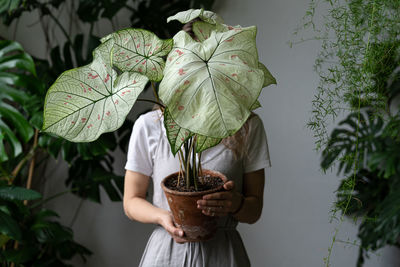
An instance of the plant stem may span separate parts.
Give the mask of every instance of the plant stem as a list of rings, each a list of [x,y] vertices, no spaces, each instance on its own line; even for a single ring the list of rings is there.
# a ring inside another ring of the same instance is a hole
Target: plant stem
[[[180,149],[178,153],[178,156],[180,164],[178,176],[178,187],[180,184],[180,182],[181,174],[183,178],[183,153],[181,149]]]
[[[27,189],[30,189],[31,187],[33,175],[34,170],[35,166],[35,154],[33,154],[29,167],[28,178],[26,186]],[[39,130],[37,129],[35,129],[35,131],[33,147],[37,147],[38,139]],[[29,200],[24,200],[24,205],[27,205],[28,201]]]
[[[192,167],[193,177],[193,181],[196,191],[198,190],[198,186],[197,179],[198,179],[196,163],[196,142],[197,138],[196,134],[192,139],[192,148],[193,146],[192,155]]]
[[[187,176],[187,190],[191,184],[191,178],[192,174],[190,168],[190,154],[192,153],[194,146],[195,141],[194,140],[192,136],[189,140],[190,141],[190,145],[189,150],[187,154],[187,164],[186,168]]]
[[[67,193],[71,193],[72,192],[77,191],[80,189],[78,188],[73,188],[68,190],[60,192],[49,197],[40,201],[35,203],[32,205],[31,206],[32,209],[44,204],[49,201],[53,199],[63,195]]]
[[[201,178],[199,177],[203,178],[203,174],[201,162],[201,158],[202,152],[198,152],[200,153],[197,153],[198,157],[198,170],[199,176],[197,177]]]
[[[9,181],[9,185],[11,185],[12,184],[14,180],[17,176],[19,172],[27,161],[29,161],[33,156],[34,158],[36,147],[37,149],[37,140],[36,142],[36,146],[34,142],[34,144],[30,150],[25,156],[17,165],[14,169],[11,174],[11,178]]]
[[[76,220],[78,216],[78,214],[81,209],[83,203],[85,199],[82,198],[79,203],[78,208],[76,210],[72,220],[71,221],[69,226],[71,229]]]
[[[186,187],[188,190],[191,184],[190,178],[191,174],[190,169],[190,156],[193,146],[192,147],[193,141],[192,143],[192,138],[190,138],[189,141],[190,142],[189,149],[187,152],[186,157]]]
[[[154,82],[151,82],[152,90],[153,88],[153,93],[158,103],[162,103],[161,102],[158,95],[156,90],[155,87]]]

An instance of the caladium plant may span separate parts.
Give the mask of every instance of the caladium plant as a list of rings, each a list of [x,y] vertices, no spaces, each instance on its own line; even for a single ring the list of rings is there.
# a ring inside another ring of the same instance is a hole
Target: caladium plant
[[[182,173],[185,173],[187,187],[197,185],[198,176],[201,171],[201,152],[220,143],[223,138],[233,135],[242,127],[254,109],[261,105],[257,100],[262,88],[277,82],[264,65],[258,61],[258,54],[256,46],[256,26],[246,27],[225,25],[218,15],[210,11],[190,9],[169,17],[168,21],[177,20],[183,23],[193,22],[194,39],[185,31],[178,32],[172,39],[162,40],[152,33],[142,29],[124,29],[111,34],[102,39],[102,44],[94,50],[92,64],[64,72],[49,89],[45,101],[44,121],[43,130],[76,142],[87,142],[95,140],[102,133],[116,130],[122,124],[137,98],[150,80],[157,102],[162,108],[164,116],[164,124],[172,153],[179,156]],[[158,94],[155,89],[154,82],[160,82]]]

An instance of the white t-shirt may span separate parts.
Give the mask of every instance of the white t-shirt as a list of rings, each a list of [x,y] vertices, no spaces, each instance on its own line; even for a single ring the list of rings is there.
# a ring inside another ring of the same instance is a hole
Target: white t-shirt
[[[170,234],[161,227],[156,227],[150,237],[140,263],[139,267],[155,266],[159,267],[170,266],[193,267],[216,266],[239,267],[250,267],[250,262],[242,241],[236,227],[238,223],[232,215],[217,218],[218,230],[212,240],[201,242],[190,242],[182,244],[175,243]],[[160,110],[144,114],[138,118],[133,128],[129,146],[127,163],[125,168],[152,177],[154,186],[153,193],[153,204],[158,207],[169,210],[169,206],[160,184],[163,178],[179,170],[179,158],[172,155],[163,124],[163,118]],[[249,121],[248,141],[243,147],[247,156],[240,158],[236,158],[231,150],[221,143],[203,152],[201,159],[203,169],[216,170],[226,175],[227,178],[235,182],[235,190],[242,192],[243,174],[265,168],[270,166],[270,161],[266,136],[262,122],[258,116],[253,116]]]
[[[162,191],[160,184],[163,178],[174,172],[179,171],[179,161],[178,156],[174,157],[170,149],[163,122],[163,117],[160,110],[156,110],[140,116],[136,121],[133,128],[129,145],[127,158],[126,169],[144,174],[153,178],[154,187],[153,204],[165,209],[169,209],[168,204]],[[236,190],[240,192],[242,191],[243,174],[266,168],[271,166],[266,134],[261,120],[258,116],[254,116],[249,119],[249,129],[247,141],[244,145],[245,152],[243,157],[237,159],[231,150],[221,143],[216,146],[206,150],[202,154],[201,161],[203,169],[209,169],[218,171],[226,175],[228,179],[234,181]]]

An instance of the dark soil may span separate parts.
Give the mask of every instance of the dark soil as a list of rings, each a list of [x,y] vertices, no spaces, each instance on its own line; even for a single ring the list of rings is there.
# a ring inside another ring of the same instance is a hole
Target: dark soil
[[[179,185],[177,185],[178,181],[178,177],[174,177],[170,179],[169,179],[165,182],[165,186],[170,189],[175,191],[184,192],[199,192],[209,190],[217,187],[224,184],[223,180],[221,178],[213,176],[208,175],[204,175],[206,176],[199,177],[198,190],[197,189],[196,191],[194,186],[190,186],[189,188],[186,188],[186,182],[185,178],[181,176],[180,178]]]

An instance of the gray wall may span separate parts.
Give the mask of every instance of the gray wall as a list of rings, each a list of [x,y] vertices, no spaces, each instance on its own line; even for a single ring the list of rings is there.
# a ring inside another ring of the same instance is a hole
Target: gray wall
[[[324,175],[319,171],[319,154],[314,151],[314,141],[311,133],[305,126],[310,114],[311,102],[318,79],[312,68],[319,45],[314,41],[303,43],[291,48],[285,43],[293,38],[292,33],[305,13],[309,0],[255,0],[249,1],[235,0],[217,2],[215,8],[228,24],[247,26],[254,25],[258,26],[257,42],[260,60],[268,67],[278,81],[278,85],[269,87],[262,92],[260,101],[263,107],[257,111],[264,123],[267,132],[273,168],[267,170],[263,216],[257,223],[252,225],[241,224],[239,228],[253,265],[257,267],[267,266],[278,267],[306,267],[323,266],[336,228],[339,230],[331,258],[331,266],[355,266],[359,248],[343,243],[356,241],[357,225],[347,219],[341,224],[336,221],[330,222],[330,212],[339,180],[332,172]],[[70,224],[78,206],[82,204],[78,216],[72,226],[77,241],[90,248],[94,253],[85,266],[137,266],[139,260],[152,226],[130,221],[123,214],[122,203],[111,203],[103,193],[103,206],[86,201],[81,203],[79,199],[68,194],[48,204],[48,208],[59,210],[63,223]],[[365,267],[389,267],[400,266],[399,249],[387,248],[370,257]],[[40,35],[34,35],[34,30],[26,28],[18,33],[17,38],[31,53],[42,55],[44,52]],[[63,181],[67,167],[59,164],[48,171],[49,178],[46,187],[47,196],[63,190]],[[121,159],[116,165],[122,175],[125,158],[121,154]],[[33,22],[34,18],[19,22],[21,27]],[[1,27],[1,32],[12,36],[12,30]],[[77,266],[84,266],[78,258],[73,262]]]

